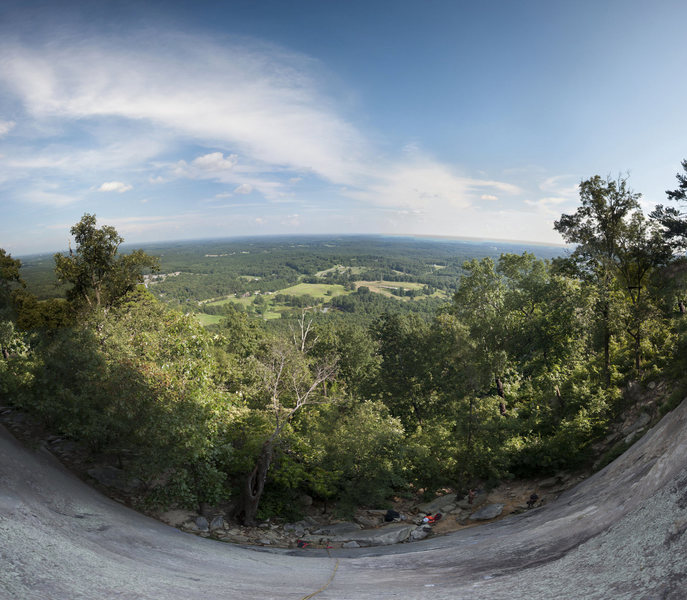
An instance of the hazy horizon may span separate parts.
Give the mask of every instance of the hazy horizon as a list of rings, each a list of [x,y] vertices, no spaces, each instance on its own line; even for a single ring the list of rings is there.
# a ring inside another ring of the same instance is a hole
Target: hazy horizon
[[[405,239],[418,239],[423,241],[442,242],[461,242],[473,244],[502,244],[508,246],[531,246],[549,248],[566,248],[570,245],[554,243],[539,242],[528,240],[515,240],[482,238],[467,236],[441,236],[409,234],[346,233],[318,233],[314,234],[302,233],[295,234],[281,233],[268,234],[238,235],[201,238],[155,240],[143,242],[129,242],[126,238],[121,248],[125,252],[130,249],[180,244],[186,245],[228,242],[234,243],[243,240],[262,240],[266,238],[307,239],[320,238],[333,240],[337,238],[382,238]],[[49,256],[56,253],[68,253],[68,246],[60,248],[36,252],[14,254],[15,258],[27,258],[41,256]]]

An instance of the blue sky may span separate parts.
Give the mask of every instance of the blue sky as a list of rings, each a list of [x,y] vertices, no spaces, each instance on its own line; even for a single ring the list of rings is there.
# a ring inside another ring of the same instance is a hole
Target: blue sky
[[[553,220],[577,207],[577,183],[590,176],[627,174],[647,209],[662,202],[687,151],[687,79],[685,75],[687,5],[684,1],[507,2],[324,0],[189,2],[25,2],[2,1],[0,8],[0,246],[17,255],[66,248],[70,228],[85,213],[95,213],[102,224],[114,225],[128,242],[269,234],[330,233],[373,233],[463,236],[559,243]]]

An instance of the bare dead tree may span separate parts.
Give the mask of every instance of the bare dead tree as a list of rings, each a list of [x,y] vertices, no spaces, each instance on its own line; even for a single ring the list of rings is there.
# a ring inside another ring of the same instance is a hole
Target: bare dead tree
[[[336,361],[332,360],[309,366],[302,356],[294,356],[294,350],[283,346],[274,346],[268,358],[262,364],[261,373],[270,396],[267,407],[274,420],[274,427],[268,438],[264,441],[254,467],[245,482],[241,500],[234,513],[234,517],[246,524],[254,524],[259,504],[267,479],[269,469],[273,459],[275,445],[287,424],[291,421],[298,411],[306,406],[331,402],[332,399],[318,395],[318,388],[327,381],[333,379],[336,373]]]
[[[315,335],[314,339],[308,339],[311,337],[313,321],[313,317],[306,318],[306,310],[303,309],[300,317],[297,321],[298,330],[292,326],[292,335],[295,346],[303,353],[307,353],[312,346],[318,341],[319,337]]]

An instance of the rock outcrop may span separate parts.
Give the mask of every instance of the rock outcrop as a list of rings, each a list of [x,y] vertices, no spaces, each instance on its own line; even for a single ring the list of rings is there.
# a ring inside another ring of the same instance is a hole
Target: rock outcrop
[[[385,600],[399,597],[419,599],[469,597],[473,600],[548,600],[552,598],[621,599],[656,598],[682,600],[687,584],[687,409],[686,401],[665,417],[624,454],[590,478],[537,509],[411,544],[362,547],[359,541],[349,540],[347,548],[324,550],[270,550],[278,533],[269,526],[262,533],[265,545],[260,552],[188,534],[141,515],[99,493],[65,470],[46,449],[27,450],[0,427],[0,599],[139,598],[143,600],[210,600],[237,596],[246,600],[310,596],[328,582],[327,599]],[[418,526],[402,523],[388,525],[389,535],[411,536]],[[242,535],[223,524],[223,533]]]

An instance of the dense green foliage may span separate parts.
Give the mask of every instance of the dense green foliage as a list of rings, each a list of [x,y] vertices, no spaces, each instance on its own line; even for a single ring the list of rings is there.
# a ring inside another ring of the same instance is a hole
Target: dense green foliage
[[[432,492],[448,486],[459,490],[507,477],[548,473],[589,463],[592,444],[606,434],[608,424],[623,408],[624,386],[670,372],[682,377],[687,336],[683,315],[686,284],[684,260],[673,255],[659,223],[644,217],[626,181],[593,178],[581,183],[579,211],[562,217],[555,226],[576,247],[565,257],[551,261],[527,252],[462,257],[459,268],[451,256],[457,246],[416,242],[404,242],[402,257],[357,253],[348,240],[268,240],[247,242],[249,262],[229,261],[213,275],[206,260],[240,255],[241,242],[206,242],[201,259],[190,269],[194,256],[176,252],[162,272],[168,276],[147,289],[133,285],[154,262],[144,253],[117,254],[121,239],[112,228],[95,229],[95,221],[87,214],[80,224],[91,235],[77,239],[77,257],[57,256],[57,272],[73,284],[66,299],[39,300],[23,289],[19,261],[1,253],[0,391],[15,405],[44,419],[56,432],[84,442],[95,453],[111,454],[140,483],[137,494],[147,503],[193,505],[232,499],[236,518],[248,523],[273,514],[296,517],[303,493],[345,512],[361,505],[382,507],[393,494]],[[188,309],[219,295],[225,300],[207,304],[221,322],[205,329]],[[420,294],[387,293],[386,283],[393,280]],[[86,252],[85,243],[112,253]],[[451,300],[434,294],[450,291]],[[269,312],[281,318],[264,321]]]

